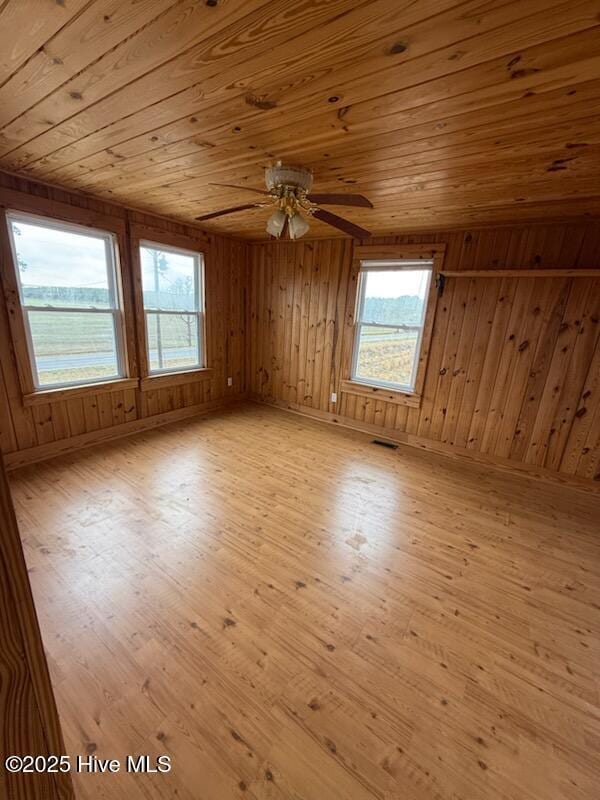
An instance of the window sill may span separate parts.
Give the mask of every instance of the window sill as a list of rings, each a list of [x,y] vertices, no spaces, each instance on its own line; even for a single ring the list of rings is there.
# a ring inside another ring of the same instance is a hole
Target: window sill
[[[138,378],[124,378],[110,381],[55,388],[53,389],[41,389],[34,392],[23,395],[23,406],[28,407],[82,397],[115,391],[119,391],[127,389],[137,388],[138,384]]]
[[[343,380],[341,383],[341,392],[381,400],[390,403],[412,407],[419,408],[421,404],[421,396],[413,393],[407,393],[397,390],[365,384],[350,380]]]
[[[191,383],[211,379],[214,375],[214,370],[211,368],[201,368],[192,370],[177,372],[164,373],[152,375],[142,378],[140,382],[140,387],[142,391],[151,391],[161,388]]]

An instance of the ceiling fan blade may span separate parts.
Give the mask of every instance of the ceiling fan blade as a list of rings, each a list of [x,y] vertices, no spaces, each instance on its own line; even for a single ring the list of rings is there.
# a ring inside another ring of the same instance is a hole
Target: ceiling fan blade
[[[317,219],[335,227],[354,238],[362,239],[371,237],[371,233],[365,229],[343,218],[324,209],[317,209],[313,212],[313,216]]]
[[[259,207],[263,205],[262,203],[249,203],[251,204],[246,204],[228,208],[206,214],[195,218],[198,221],[204,221],[232,213]]]
[[[248,191],[262,195],[269,195],[269,192],[262,190],[257,189],[252,187],[220,183],[210,183],[209,185],[222,187],[229,188],[238,189]]]
[[[315,194],[312,193],[307,196],[310,201],[319,205],[337,205],[373,208],[373,204],[365,196],[358,194],[327,194],[329,193]]]

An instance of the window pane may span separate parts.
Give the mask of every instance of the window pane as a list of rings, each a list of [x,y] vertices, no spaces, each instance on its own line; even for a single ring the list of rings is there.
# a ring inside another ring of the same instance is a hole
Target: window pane
[[[431,270],[406,270],[368,270],[363,273],[364,289],[364,302],[361,319],[365,322],[399,325],[422,325]]]
[[[55,229],[36,224],[12,219],[10,224],[25,305],[42,305],[107,308],[111,306],[109,287],[105,238],[76,232]]]
[[[147,329],[150,371],[202,366],[200,362],[198,328],[199,321],[197,315],[189,314],[161,314],[149,313],[147,317]]]
[[[411,388],[413,366],[417,353],[418,331],[402,331],[364,325],[360,329],[359,347],[356,365],[356,378],[375,383],[383,382],[397,384],[404,387]]]
[[[112,313],[56,312],[30,311],[28,315],[40,386],[116,378],[119,374],[113,317]]]
[[[140,251],[142,274],[144,308],[149,309],[198,311],[196,283],[197,263],[196,256],[145,246],[141,246]]]

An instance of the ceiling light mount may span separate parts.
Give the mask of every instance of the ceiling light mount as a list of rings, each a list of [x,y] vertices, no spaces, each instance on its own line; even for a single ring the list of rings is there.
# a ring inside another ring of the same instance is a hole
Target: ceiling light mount
[[[282,189],[287,189],[295,193],[306,195],[312,189],[313,177],[312,172],[308,169],[300,167],[283,165],[281,161],[277,161],[275,165],[268,167],[265,171],[265,180],[267,188],[270,192],[278,192]]]

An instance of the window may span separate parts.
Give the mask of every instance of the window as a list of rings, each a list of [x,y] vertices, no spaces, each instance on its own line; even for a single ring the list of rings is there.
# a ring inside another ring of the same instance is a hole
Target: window
[[[408,393],[415,392],[418,367],[433,267],[433,261],[384,260],[360,261],[359,281],[351,380],[371,386],[383,387]]]
[[[113,234],[9,211],[7,217],[14,262],[24,319],[34,387],[38,390],[99,382],[121,378],[125,375],[125,366],[121,304],[116,272],[116,248]]]
[[[203,368],[205,364],[204,349],[204,318],[203,259],[201,254],[148,242],[140,242],[140,257],[149,373],[154,374]]]

